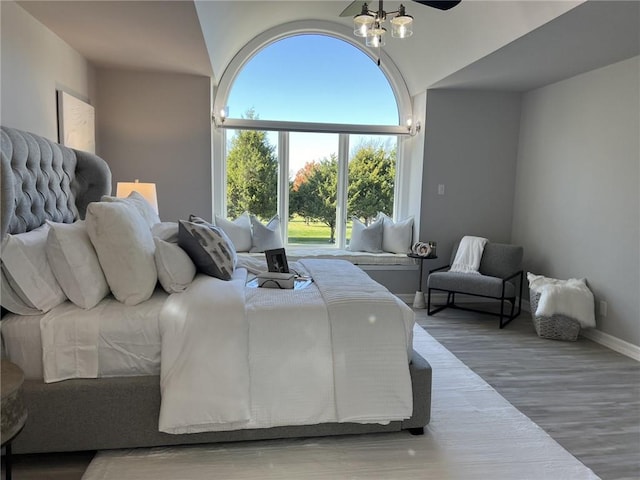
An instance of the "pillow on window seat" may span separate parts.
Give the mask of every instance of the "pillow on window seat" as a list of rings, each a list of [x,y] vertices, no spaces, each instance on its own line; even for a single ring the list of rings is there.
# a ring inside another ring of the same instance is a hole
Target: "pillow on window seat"
[[[379,217],[367,227],[358,217],[352,216],[352,228],[351,237],[348,248],[352,251],[360,251],[374,253],[382,253],[383,218]]]
[[[230,221],[223,217],[215,215],[215,225],[222,229],[234,245],[237,252],[249,252],[252,247],[252,233],[250,216],[248,212],[245,212],[234,220]]]
[[[413,233],[413,216],[402,221],[395,222],[383,212],[379,214],[383,221],[382,246],[382,250],[386,252],[402,254],[409,253],[411,249]]]
[[[179,246],[184,249],[195,265],[197,270],[205,274],[225,280],[230,280],[237,264],[237,255],[233,244],[225,233],[218,227],[204,223],[196,223],[188,221],[180,220],[179,225]]]
[[[283,248],[283,243],[280,231],[280,222],[278,214],[272,217],[266,225],[262,224],[253,214],[250,216],[253,232],[251,253],[258,253],[273,249]]]

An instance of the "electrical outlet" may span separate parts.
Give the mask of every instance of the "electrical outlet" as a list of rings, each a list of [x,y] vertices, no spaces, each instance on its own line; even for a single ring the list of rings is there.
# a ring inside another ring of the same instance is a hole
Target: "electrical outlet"
[[[445,185],[443,184],[439,184],[438,187],[438,195],[444,195],[445,193]]]
[[[599,305],[599,312],[601,317],[607,317],[608,306],[606,301],[602,300],[600,300]]]

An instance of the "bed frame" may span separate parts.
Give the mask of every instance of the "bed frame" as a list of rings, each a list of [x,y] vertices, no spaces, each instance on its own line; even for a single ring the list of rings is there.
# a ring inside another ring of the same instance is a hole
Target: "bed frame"
[[[143,447],[201,443],[368,433],[407,430],[414,434],[422,433],[430,418],[432,373],[429,363],[414,351],[410,365],[413,394],[413,414],[408,420],[383,424],[334,423],[174,435],[158,432],[158,421],[161,396],[158,376],[147,376],[97,379],[77,379],[48,384],[40,380],[26,380],[23,387],[28,416],[25,427],[13,442],[13,453],[37,453]],[[96,155],[71,149],[34,134],[6,127],[1,127],[1,203],[0,207],[2,236],[26,232],[38,227],[48,220],[67,223],[83,218],[88,204],[111,192],[111,173],[106,162]]]

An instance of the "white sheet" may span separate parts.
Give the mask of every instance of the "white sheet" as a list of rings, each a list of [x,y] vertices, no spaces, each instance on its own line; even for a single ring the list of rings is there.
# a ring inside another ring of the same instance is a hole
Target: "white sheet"
[[[479,274],[478,270],[479,268],[484,248],[489,239],[481,237],[469,236],[464,236],[461,240],[452,265],[450,269],[451,272],[469,273],[474,274]]]
[[[43,379],[43,347],[40,321],[46,318],[46,323],[51,329],[57,324],[61,327],[62,323],[54,321],[57,316],[64,316],[69,322],[69,316],[76,316],[84,322],[94,321],[98,327],[97,348],[98,377],[134,376],[141,375],[160,375],[160,335],[158,325],[158,314],[168,294],[158,288],[151,299],[135,306],[127,306],[110,297],[103,299],[98,308],[87,310],[71,307],[70,301],[63,303],[46,314],[35,316],[6,315],[2,322],[2,336],[6,354],[9,359],[21,368],[28,379]]]

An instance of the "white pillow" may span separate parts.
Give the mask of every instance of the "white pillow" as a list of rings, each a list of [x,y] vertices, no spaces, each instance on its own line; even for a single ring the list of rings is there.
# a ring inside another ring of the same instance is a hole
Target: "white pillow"
[[[116,299],[128,305],[135,305],[149,298],[154,291],[157,281],[157,273],[154,257],[155,246],[150,229],[135,208],[124,202],[93,202],[88,205],[85,220],[88,234],[95,249],[108,284]]]
[[[205,274],[225,280],[231,280],[237,263],[237,256],[233,244],[223,231],[218,227],[206,223],[197,223],[180,220],[179,227],[179,246],[185,250],[199,271]]]
[[[379,213],[383,221],[382,250],[386,252],[405,254],[410,252],[412,243],[413,233],[413,217],[394,223],[392,219],[383,213]]]
[[[158,275],[158,279],[164,290],[168,293],[176,293],[184,291],[193,280],[196,273],[196,268],[189,256],[182,248],[175,243],[171,243],[154,236],[155,250],[155,261]]]
[[[174,243],[178,242],[178,222],[161,222],[152,226],[151,230],[153,237],[157,237],[167,242]]]
[[[154,208],[149,203],[138,191],[133,191],[125,198],[120,198],[106,195],[102,196],[101,201],[106,202],[120,202],[129,204],[136,208],[146,223],[150,228],[160,222],[160,219]]]
[[[280,221],[278,215],[273,216],[265,226],[252,214],[250,217],[253,232],[252,241],[252,247],[249,252],[262,252],[273,249],[283,248],[283,243],[280,231]]]
[[[361,222],[358,217],[352,216],[352,227],[351,238],[349,244],[349,250],[354,251],[361,251],[373,253],[382,253],[383,218],[379,217],[368,226]]]
[[[14,235],[8,234],[2,245],[2,267],[9,283],[25,304],[39,310],[44,313],[66,300],[66,296],[55,277],[47,259],[46,250],[47,237],[49,232],[49,226],[45,224],[29,232]]]
[[[1,306],[11,312],[21,315],[41,315],[43,312],[33,307],[33,305],[27,304],[10,284],[4,272],[4,268],[0,268],[0,275],[1,279],[0,283],[1,295]]]
[[[78,221],[70,224],[47,222],[50,227],[46,245],[47,258],[55,276],[67,297],[76,305],[87,310],[93,307],[109,294],[109,288],[97,255],[86,230],[86,225],[84,221]]]
[[[250,217],[248,212],[245,212],[233,221],[230,221],[220,216],[215,215],[215,225],[221,228],[230,239],[234,245],[237,252],[249,252],[252,247],[252,234]]]

